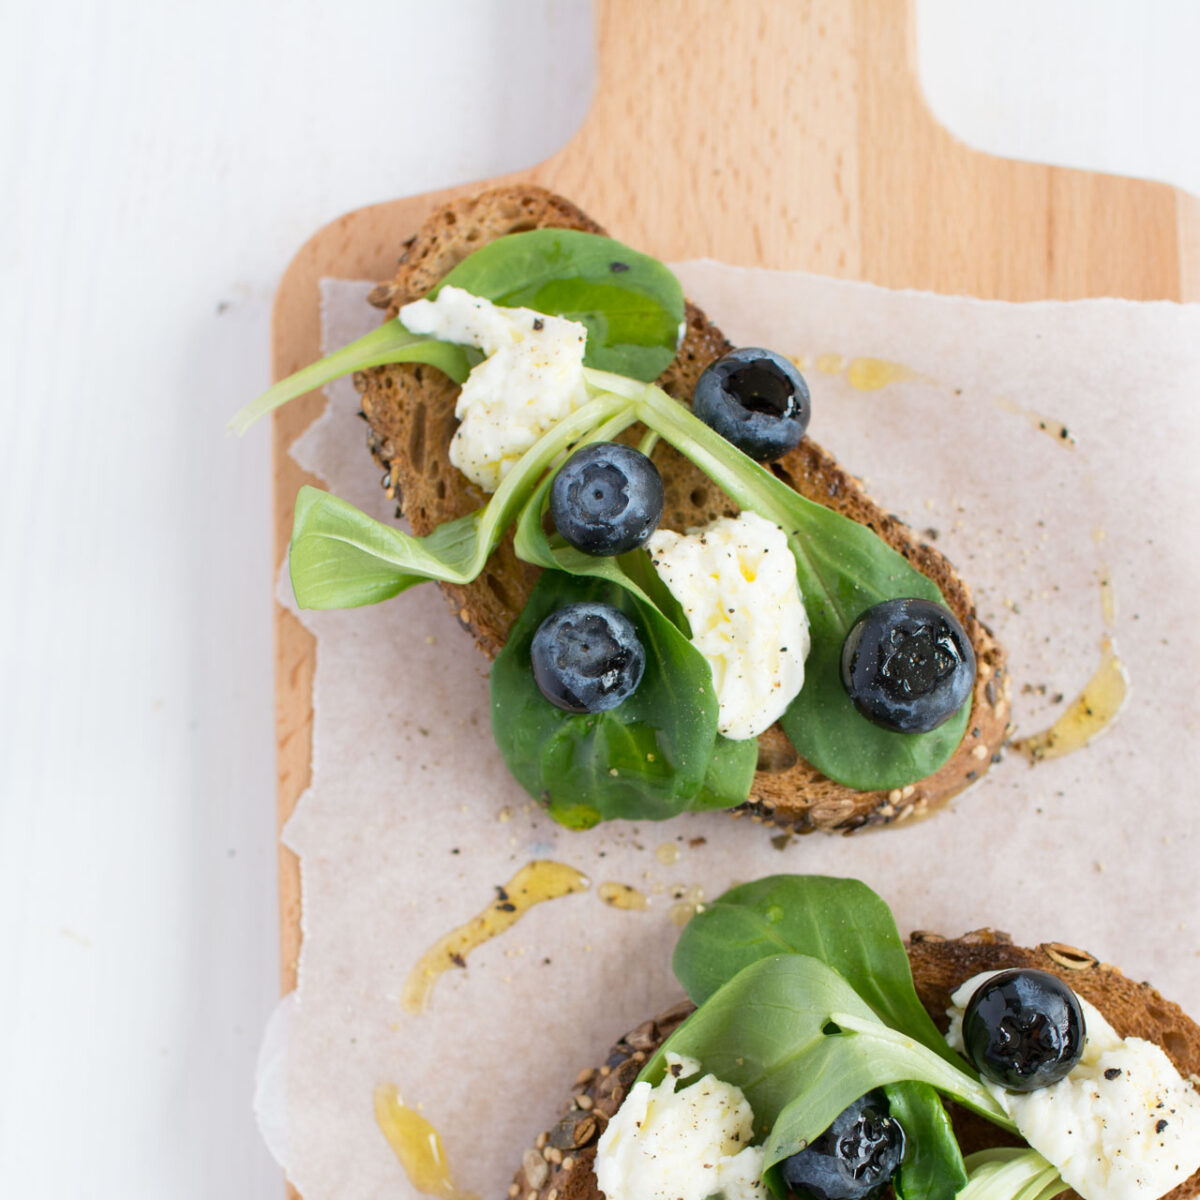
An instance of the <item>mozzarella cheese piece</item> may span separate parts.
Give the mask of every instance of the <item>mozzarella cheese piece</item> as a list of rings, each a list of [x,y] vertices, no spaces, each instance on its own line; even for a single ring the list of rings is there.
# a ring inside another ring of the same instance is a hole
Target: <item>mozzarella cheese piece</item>
[[[399,319],[409,331],[479,348],[487,357],[471,371],[460,392],[455,411],[460,423],[449,448],[450,462],[485,491],[494,492],[517,460],[544,433],[588,399],[582,371],[587,332],[584,324],[522,308],[502,308],[455,286],[442,287],[435,300],[422,299],[401,307]]]
[[[594,1168],[599,1187],[608,1200],[704,1200],[720,1194],[727,1200],[767,1200],[762,1178],[763,1149],[749,1145],[753,1137],[753,1112],[741,1089],[709,1074],[676,1092],[677,1081],[699,1074],[699,1062],[668,1053],[668,1073],[655,1088],[646,1082],[636,1082],[599,1139]]]
[[[809,625],[796,574],[796,565],[782,529],[750,511],[735,518],[721,518],[685,535],[659,529],[648,541],[649,554],[663,581],[685,611],[691,627],[693,644],[710,664],[719,705],[718,730],[734,740],[755,737],[779,718],[804,685],[804,662],[810,647]]]
[[[1086,1200],[1156,1200],[1190,1177],[1200,1165],[1200,1092],[1181,1076],[1159,1045],[1136,1037],[1121,1039],[1096,1008],[1080,997],[1087,1033],[1082,1059],[1066,1077],[1055,1084],[1029,1093],[1014,1093],[985,1080],[985,1084],[1031,1146],[1058,1169],[1063,1180]],[[985,972],[967,981],[953,994],[947,1042],[962,1052],[962,1012],[977,988],[999,972]]]

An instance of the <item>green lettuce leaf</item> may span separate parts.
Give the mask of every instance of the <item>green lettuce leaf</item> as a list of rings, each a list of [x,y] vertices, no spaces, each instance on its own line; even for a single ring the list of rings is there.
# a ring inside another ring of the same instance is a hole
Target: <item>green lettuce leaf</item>
[[[712,766],[717,737],[717,703],[709,665],[672,623],[635,592],[606,579],[545,570],[491,670],[492,731],[509,771],[559,822],[573,828],[587,828],[607,818],[663,820],[687,809],[697,796],[712,797],[742,784],[743,759]],[[538,626],[555,609],[584,600],[611,604],[633,621],[646,653],[646,668],[638,689],[615,709],[595,714],[570,714],[547,701],[534,682],[529,651]],[[745,798],[726,796],[726,806]]]
[[[674,359],[684,319],[684,297],[678,280],[661,262],[606,237],[575,230],[545,228],[499,238],[478,250],[453,268],[430,294],[432,299],[442,287],[453,285],[505,307],[523,307],[584,323],[588,331],[585,361],[587,365],[643,381],[655,379]]]

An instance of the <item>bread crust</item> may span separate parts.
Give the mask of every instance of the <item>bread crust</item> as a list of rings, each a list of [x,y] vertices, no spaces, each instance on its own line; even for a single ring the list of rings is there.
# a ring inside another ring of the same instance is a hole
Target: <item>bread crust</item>
[[[803,833],[817,830],[846,833],[927,815],[976,781],[1000,757],[1008,730],[1011,688],[1003,650],[977,616],[970,591],[950,562],[867,496],[861,484],[808,438],[772,466],[776,475],[806,497],[866,525],[937,584],[971,640],[978,664],[968,733],[950,760],[935,775],[903,789],[858,792],[832,781],[798,756],[778,724],[759,738],[759,764],[747,802],[734,813]],[[384,471],[384,487],[419,536],[482,505],[488,497],[449,464],[448,447],[458,423],[453,415],[459,387],[438,371],[422,365],[402,364],[374,368],[354,376],[369,427],[368,448]],[[401,306],[426,294],[459,260],[496,237],[546,226],[604,232],[572,203],[538,187],[506,186],[442,206],[404,246],[395,278],[372,292],[372,302],[394,317]],[[454,613],[490,659],[500,651],[540,572],[515,556],[510,534],[503,539],[479,578],[465,586],[441,584]],[[671,447],[661,442],[653,454],[666,486],[663,527],[686,530],[738,509],[703,473]],[[718,328],[694,305],[687,304],[685,336],[675,359],[658,381],[667,393],[686,403],[704,367],[732,347]]]
[[[1046,943],[1032,949],[1015,946],[1007,933],[982,928],[952,940],[926,931],[913,933],[907,946],[918,996],[940,1029],[946,1030],[950,994],[966,980],[983,971],[1025,966],[1053,973],[1094,1005],[1123,1037],[1135,1036],[1159,1043],[1182,1075],[1196,1080],[1200,1075],[1200,1026],[1148,984],[1131,981],[1115,967],[1064,943]],[[694,1009],[684,1000],[618,1039],[603,1064],[580,1071],[563,1115],[526,1150],[508,1193],[510,1200],[605,1200],[595,1181],[594,1164],[597,1140],[627,1094],[645,1062]],[[947,1105],[964,1154],[994,1146],[1023,1144],[1020,1140],[955,1104]],[[1193,1200],[1200,1195],[1199,1170],[1162,1200]],[[1079,1200],[1074,1190],[1062,1196]]]

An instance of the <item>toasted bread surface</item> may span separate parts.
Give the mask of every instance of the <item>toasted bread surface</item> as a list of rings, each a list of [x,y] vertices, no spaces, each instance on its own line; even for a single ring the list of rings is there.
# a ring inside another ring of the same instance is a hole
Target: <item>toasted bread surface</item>
[[[1136,983],[1112,966],[1083,951],[1061,943],[1046,943],[1034,949],[1016,947],[1006,933],[984,929],[952,939],[925,932],[914,933],[907,947],[918,994],[940,1029],[946,1030],[950,994],[966,980],[983,971],[1029,966],[1055,974],[1090,1002],[1109,1020],[1120,1036],[1138,1036],[1161,1045],[1183,1076],[1200,1079],[1200,1027],[1147,983]],[[510,1200],[602,1200],[593,1167],[598,1138],[619,1107],[646,1061],[693,1010],[692,1004],[683,1001],[629,1032],[615,1044],[603,1064],[579,1072],[564,1114],[525,1151],[508,1192]],[[1024,1144],[982,1118],[951,1103],[948,1107],[964,1154],[994,1146]],[[1193,1200],[1200,1195],[1200,1170],[1163,1199]],[[1072,1190],[1062,1196],[1080,1200]]]
[[[977,616],[969,589],[948,560],[868,497],[859,483],[807,437],[771,469],[800,494],[866,525],[937,584],[971,640],[978,663],[968,734],[951,759],[935,775],[900,790],[857,792],[827,778],[798,756],[778,724],[759,738],[759,763],[748,801],[737,812],[800,832],[816,830],[847,832],[925,815],[971,784],[1000,756],[1007,731],[1011,689],[1003,650]],[[373,368],[354,377],[369,425],[368,446],[385,473],[383,484],[418,536],[480,507],[488,498],[449,463],[448,447],[457,425],[454,413],[459,387],[433,367],[404,364]],[[395,279],[374,289],[371,301],[394,317],[400,306],[426,294],[457,262],[496,237],[547,226],[604,232],[568,201],[538,187],[508,186],[450,203],[437,211],[404,245]],[[489,658],[500,651],[540,572],[515,557],[510,535],[500,544],[483,573],[468,586],[442,585],[453,611]],[[737,511],[736,507],[707,476],[671,447],[661,442],[652,456],[663,477],[666,497],[662,526],[684,531]],[[685,336],[675,359],[658,381],[666,392],[686,404],[704,367],[732,347],[717,327],[694,305],[687,304]]]

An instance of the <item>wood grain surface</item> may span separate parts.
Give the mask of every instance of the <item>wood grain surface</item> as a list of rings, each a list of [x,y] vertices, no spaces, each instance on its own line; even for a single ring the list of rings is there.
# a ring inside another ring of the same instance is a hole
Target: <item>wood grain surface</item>
[[[1016,301],[1100,296],[1177,300],[1200,298],[1200,201],[1165,185],[993,158],[964,147],[933,121],[915,83],[910,5],[893,0],[597,0],[596,98],[580,131],[558,154],[534,169],[504,178],[544,184],[564,193],[621,239],[666,261],[706,256],[739,265],[800,269],[885,285]],[[319,357],[318,280],[323,277],[386,279],[391,275],[402,242],[437,204],[500,179],[359,209],[323,228],[298,252],[279,286],[273,318],[273,372],[277,379]],[[309,781],[315,640],[289,612],[277,606],[276,653],[279,823],[283,825]],[[275,413],[273,445],[276,561],[282,564],[290,535],[294,497],[306,478],[287,451],[323,408],[323,396],[313,393]],[[294,988],[300,943],[300,876],[293,856],[280,848],[282,988]],[[374,469],[364,449],[363,470]]]

